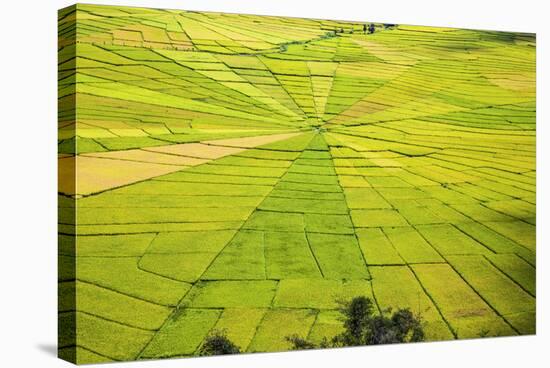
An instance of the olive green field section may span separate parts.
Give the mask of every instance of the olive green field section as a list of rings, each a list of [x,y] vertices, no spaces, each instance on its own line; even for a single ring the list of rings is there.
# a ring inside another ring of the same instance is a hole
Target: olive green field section
[[[369,273],[354,232],[354,228],[334,169],[326,143],[321,135],[315,135],[309,144],[288,168],[286,172],[250,216],[230,243],[223,249],[205,272],[203,278],[214,280],[228,279],[233,280],[260,279],[315,278],[342,279],[369,279]],[[310,195],[315,192],[332,194],[332,199],[319,200]]]
[[[418,279],[440,310],[442,316],[446,319],[456,335],[460,338],[469,338],[480,337],[485,335],[492,336],[512,335],[516,333],[512,326],[488,304],[482,296],[467,283],[462,278],[453,268],[446,264],[433,266],[419,265],[413,265],[412,269]]]
[[[422,285],[418,280],[412,270],[406,266],[379,266],[370,268],[373,275],[373,289],[379,306],[383,309],[391,308],[393,310],[401,308],[410,308],[413,313],[422,316],[422,320],[425,332],[430,339],[437,340],[451,339],[454,337],[452,329],[442,315],[437,305],[424,291]]]
[[[536,40],[534,34],[383,24],[354,22],[77,4],[59,12],[58,104],[59,218],[59,356],[80,364],[197,356],[208,335],[221,330],[243,353],[291,350],[287,337],[293,334],[318,343],[344,331],[338,302],[362,295],[373,299],[378,314],[405,307],[421,318],[427,341],[536,334]]]

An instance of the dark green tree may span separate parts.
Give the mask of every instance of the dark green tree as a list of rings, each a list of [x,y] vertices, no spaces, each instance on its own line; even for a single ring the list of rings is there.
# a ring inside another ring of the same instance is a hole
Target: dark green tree
[[[199,355],[202,356],[222,355],[229,354],[238,354],[241,352],[239,347],[237,346],[227,338],[225,331],[215,330],[206,338],[203,344],[199,350]]]
[[[341,302],[341,307],[339,310],[343,317],[343,323],[344,331],[330,340],[325,338],[322,343],[318,345],[295,335],[288,337],[287,340],[292,343],[294,349],[311,349],[320,348],[385,344],[423,341],[425,337],[420,317],[415,315],[408,309],[400,309],[392,314],[390,309],[384,311],[380,314],[374,314],[374,305],[370,298],[361,296],[353,298],[350,302]]]
[[[370,34],[371,34],[375,32],[375,25],[376,24],[372,23],[369,25],[368,32]]]
[[[295,350],[301,350],[314,349],[319,347],[315,344],[305,339],[298,336],[299,335],[293,334],[295,335],[288,336],[287,335],[286,340],[292,344],[292,349]]]
[[[368,331],[373,312],[373,303],[368,297],[357,297],[348,302],[341,302],[340,312],[344,318],[344,324],[345,332],[344,332],[338,336],[341,343],[345,346],[365,345],[365,339],[364,335],[366,331]]]

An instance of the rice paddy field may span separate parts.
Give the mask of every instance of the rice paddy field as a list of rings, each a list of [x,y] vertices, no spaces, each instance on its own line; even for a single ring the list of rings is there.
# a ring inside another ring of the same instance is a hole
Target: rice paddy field
[[[69,361],[87,363],[194,356],[211,330],[222,330],[244,352],[284,351],[292,347],[285,337],[293,333],[316,342],[341,332],[337,300],[368,295],[379,309],[408,308],[422,316],[427,341],[534,334],[536,293],[535,36],[530,34],[377,24],[371,35],[366,23],[89,5],[78,5],[59,11],[59,355]]]

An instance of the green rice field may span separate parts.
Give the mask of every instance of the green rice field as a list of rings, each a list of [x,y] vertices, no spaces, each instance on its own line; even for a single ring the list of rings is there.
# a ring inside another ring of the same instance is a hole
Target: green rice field
[[[294,334],[317,342],[341,332],[337,300],[367,295],[381,312],[387,308],[408,308],[422,316],[427,341],[534,334],[536,294],[536,128],[535,35],[527,34],[400,25],[375,24],[374,34],[365,30],[369,23],[90,5],[77,5],[59,11],[58,109],[59,219],[59,356],[77,363],[90,363],[195,356],[209,333],[221,329],[244,352],[286,351],[292,346],[285,338]]]

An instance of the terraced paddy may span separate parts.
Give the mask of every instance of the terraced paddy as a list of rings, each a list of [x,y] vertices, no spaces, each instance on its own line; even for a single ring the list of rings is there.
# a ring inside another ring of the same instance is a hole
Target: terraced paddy
[[[194,356],[211,330],[222,329],[244,352],[288,351],[287,335],[295,334],[317,341],[341,332],[336,300],[362,295],[372,298],[379,309],[408,308],[422,315],[428,340],[535,334],[536,193],[535,140],[535,35],[411,26],[377,26],[373,34],[365,33],[363,23],[118,7],[79,5],[59,12],[59,284],[60,356],[81,363]]]

